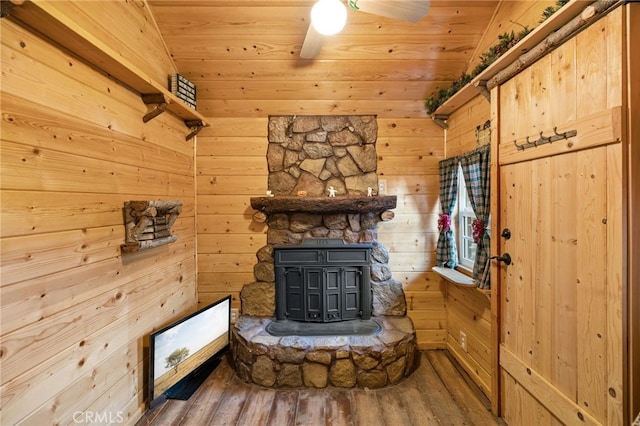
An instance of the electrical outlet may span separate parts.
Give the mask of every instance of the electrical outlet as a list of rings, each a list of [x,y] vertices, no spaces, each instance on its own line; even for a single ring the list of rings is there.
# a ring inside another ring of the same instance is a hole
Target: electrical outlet
[[[232,324],[236,322],[238,318],[239,314],[239,312],[237,308],[232,308],[231,311],[231,322]]]
[[[462,331],[460,331],[459,342],[462,349],[466,352],[467,350],[467,338],[466,334]]]
[[[386,194],[387,190],[387,181],[384,179],[379,179],[378,182],[378,195]]]

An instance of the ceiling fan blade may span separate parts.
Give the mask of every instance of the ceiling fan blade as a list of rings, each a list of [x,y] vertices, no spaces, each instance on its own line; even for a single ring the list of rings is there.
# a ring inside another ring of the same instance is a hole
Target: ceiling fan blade
[[[318,55],[321,49],[324,36],[321,34],[310,24],[301,49],[300,57],[304,59],[311,59]]]
[[[348,2],[350,7],[360,11],[395,19],[416,23],[422,19],[428,12],[430,4],[430,0],[357,0]]]

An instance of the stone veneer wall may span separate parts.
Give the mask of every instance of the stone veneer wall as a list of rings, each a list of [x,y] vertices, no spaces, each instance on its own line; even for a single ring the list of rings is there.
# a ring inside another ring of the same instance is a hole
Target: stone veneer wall
[[[318,196],[328,193],[328,188],[332,186],[338,195],[349,194],[366,194],[369,186],[376,195],[378,187],[376,142],[377,136],[377,124],[376,117],[372,115],[363,116],[269,116],[267,161],[269,170],[268,187],[274,195],[297,195],[299,191],[304,191],[310,196]]]

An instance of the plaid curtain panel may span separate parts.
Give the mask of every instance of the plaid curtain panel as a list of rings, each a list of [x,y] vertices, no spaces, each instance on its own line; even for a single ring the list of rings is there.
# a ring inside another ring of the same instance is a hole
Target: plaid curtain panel
[[[477,219],[474,223],[474,239],[477,244],[476,254],[473,272],[473,277],[476,281],[479,288],[484,289],[490,289],[489,263],[490,235],[487,227],[490,211],[490,145],[484,145],[467,154],[459,157],[466,185],[468,196]]]
[[[451,158],[439,161],[440,195],[441,212],[439,223],[439,236],[436,249],[436,264],[441,267],[455,268],[458,264],[457,249],[453,229],[451,225],[451,217],[457,199],[458,183],[458,170],[459,158]]]

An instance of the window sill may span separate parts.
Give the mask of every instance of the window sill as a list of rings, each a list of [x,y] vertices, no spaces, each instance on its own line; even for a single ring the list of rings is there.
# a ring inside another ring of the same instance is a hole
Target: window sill
[[[446,280],[456,285],[466,287],[476,287],[476,283],[472,278],[457,270],[448,268],[438,267],[433,267],[432,271],[436,273],[442,277]]]

